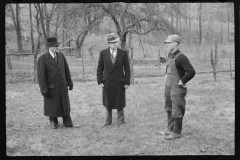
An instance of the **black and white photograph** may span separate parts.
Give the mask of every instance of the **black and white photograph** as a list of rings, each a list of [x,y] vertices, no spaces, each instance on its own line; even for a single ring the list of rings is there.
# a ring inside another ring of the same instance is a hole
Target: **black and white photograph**
[[[235,155],[235,17],[234,12],[236,4],[227,1],[223,3],[198,2],[192,3],[128,3],[122,2],[100,3],[5,3],[5,91],[6,157],[23,156],[155,156],[210,155]]]

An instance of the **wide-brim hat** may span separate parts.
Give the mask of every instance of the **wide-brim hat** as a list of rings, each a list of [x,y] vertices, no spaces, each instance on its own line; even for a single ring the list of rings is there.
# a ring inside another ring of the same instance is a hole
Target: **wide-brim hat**
[[[50,47],[58,47],[60,42],[57,41],[57,38],[53,37],[51,37],[47,39],[47,46]]]
[[[181,39],[178,35],[169,35],[165,41],[163,42],[166,43],[176,42],[180,43]]]
[[[110,34],[108,34],[107,37],[107,42],[115,42],[119,41],[120,38],[114,35],[116,34],[112,33]]]

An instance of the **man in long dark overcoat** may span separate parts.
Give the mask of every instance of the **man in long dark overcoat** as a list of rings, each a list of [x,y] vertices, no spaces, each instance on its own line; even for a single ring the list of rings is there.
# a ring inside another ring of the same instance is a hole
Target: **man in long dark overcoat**
[[[40,90],[44,98],[44,115],[49,117],[51,127],[54,129],[58,128],[58,121],[57,117],[63,117],[63,123],[65,127],[73,127],[73,126],[70,114],[70,104],[68,92],[68,85],[70,90],[74,89],[73,88],[73,84],[67,61],[64,55],[60,52],[58,47],[59,43],[55,37],[51,37],[47,39],[47,44],[49,48],[49,51],[40,56],[37,63],[37,73]]]
[[[120,126],[125,123],[124,120],[124,108],[126,105],[126,97],[125,92],[128,87],[130,84],[130,68],[127,51],[119,48],[117,48],[119,39],[120,38],[116,37],[114,33],[112,33],[108,35],[107,40],[109,47],[109,48],[102,50],[100,53],[97,70],[97,81],[98,85],[100,85],[102,89],[102,98],[103,104],[106,108],[106,122],[103,126],[107,126],[112,124],[112,109],[117,109],[117,120],[118,126]]]

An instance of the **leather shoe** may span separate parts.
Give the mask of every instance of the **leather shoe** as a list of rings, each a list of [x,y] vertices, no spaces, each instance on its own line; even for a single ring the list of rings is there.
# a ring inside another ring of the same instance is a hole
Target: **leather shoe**
[[[58,128],[58,124],[54,123],[55,122],[50,122],[51,128],[53,129],[57,129]]]
[[[178,138],[180,138],[180,134],[179,134],[172,132],[171,134],[165,137],[166,140],[170,140]]]

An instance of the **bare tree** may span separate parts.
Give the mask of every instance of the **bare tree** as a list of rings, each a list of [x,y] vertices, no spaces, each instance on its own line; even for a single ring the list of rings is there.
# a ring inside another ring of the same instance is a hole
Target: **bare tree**
[[[198,18],[199,32],[199,45],[201,45],[202,39],[202,3],[199,3],[198,10]]]
[[[228,42],[229,40],[229,27],[230,29],[229,25],[230,27],[230,22],[233,17],[234,17],[234,14],[233,9],[234,11],[233,7],[233,3],[227,3],[228,15]]]
[[[41,4],[37,3],[36,6],[37,4],[38,11],[40,15],[40,17],[42,28],[44,39],[45,46],[45,50],[49,49],[48,48],[47,43],[47,38],[45,26],[43,14],[43,8]]]
[[[32,18],[32,14],[31,3],[29,3],[29,14],[30,24],[30,28],[31,42],[32,53],[34,53],[34,46],[35,46],[33,34],[33,27]]]
[[[21,27],[20,12],[20,4],[15,4],[15,13],[14,11],[13,4],[9,4],[10,10],[12,14],[11,17],[14,23],[15,28],[17,37],[17,41],[18,51],[19,52],[21,53],[25,51],[23,49],[22,38]]]
[[[67,15],[71,17],[75,16],[79,17],[76,22],[82,24],[81,29],[81,30],[74,33],[78,36],[75,38],[72,37],[74,36],[70,36],[75,40],[76,43],[77,57],[81,57],[81,54],[82,46],[86,36],[92,28],[100,23],[103,16],[102,12],[98,10],[98,8],[94,5],[96,4],[86,3],[84,4],[80,4],[76,5],[76,4],[69,6],[67,13],[69,14]]]
[[[108,4],[100,4],[100,6],[109,16],[112,19],[114,23],[121,42],[120,45],[122,49],[126,49],[127,45],[126,44],[126,38],[128,33],[132,33],[141,35],[145,35],[156,29],[158,26],[158,18],[152,9],[154,9],[154,5],[148,4],[141,4],[121,3],[112,3]],[[142,31],[142,27],[143,28],[148,28],[144,31]]]

